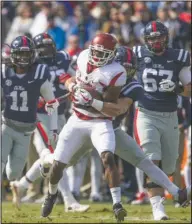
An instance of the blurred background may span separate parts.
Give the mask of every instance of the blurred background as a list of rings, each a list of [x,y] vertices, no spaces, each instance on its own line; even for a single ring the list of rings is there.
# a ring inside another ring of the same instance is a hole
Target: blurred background
[[[142,36],[143,29],[149,21],[158,19],[168,27],[170,35],[169,44],[174,48],[184,48],[191,52],[191,1],[183,2],[179,1],[175,2],[171,1],[167,2],[148,2],[137,1],[131,2],[98,2],[92,1],[88,2],[62,1],[42,2],[38,1],[30,2],[21,2],[13,1],[11,2],[1,2],[2,5],[1,16],[2,21],[1,44],[10,44],[14,38],[20,35],[27,35],[31,37],[43,32],[48,32],[52,37],[56,44],[57,50],[65,50],[72,56],[79,53],[82,49],[87,48],[91,39],[99,32],[105,32],[115,34],[119,40],[119,44],[131,47],[135,45],[144,44]],[[189,165],[189,153],[186,152],[191,149],[190,140],[188,140],[188,128],[192,119],[189,115],[190,103],[188,100],[186,104],[181,103],[177,113],[181,116],[180,123],[182,136],[180,145],[181,149],[180,161],[178,163],[177,175],[181,175],[178,185],[183,186],[187,184],[183,175],[185,167]],[[138,187],[136,179],[135,168],[131,165],[120,159],[116,158],[122,182],[122,189],[128,203],[142,196],[144,189]],[[91,190],[90,169],[90,158],[87,168],[81,192],[75,192],[74,188],[72,191],[80,198],[88,198]],[[100,176],[101,180],[99,195],[100,193],[102,200],[109,200],[110,196],[109,192],[103,179],[103,173],[101,172]],[[128,121],[122,124],[122,128],[131,135],[133,131],[132,124],[133,120],[134,110],[130,110]],[[42,185],[43,179],[34,185],[28,190],[33,193],[33,197],[36,198],[43,194]],[[3,184],[4,188],[3,200],[10,200],[9,193],[9,184],[5,177]],[[27,167],[29,168],[32,162],[30,161]],[[188,124],[183,128],[182,123]]]

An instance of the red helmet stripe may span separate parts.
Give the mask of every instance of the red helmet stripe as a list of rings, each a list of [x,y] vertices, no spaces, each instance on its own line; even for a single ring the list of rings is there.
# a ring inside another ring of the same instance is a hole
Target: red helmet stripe
[[[152,23],[152,28],[153,32],[156,32],[157,31],[156,22],[154,20]]]
[[[127,60],[129,64],[131,61],[131,53],[129,48],[127,48]]]
[[[23,46],[27,46],[27,39],[24,35],[22,38]]]

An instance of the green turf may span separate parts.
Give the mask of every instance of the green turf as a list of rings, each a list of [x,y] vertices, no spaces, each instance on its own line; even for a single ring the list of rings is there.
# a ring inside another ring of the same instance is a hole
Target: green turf
[[[3,202],[2,209],[2,222],[5,223],[116,223],[111,209],[111,205],[109,203],[97,204],[91,204],[88,212],[82,213],[65,213],[63,205],[57,205],[54,208],[52,213],[50,217],[52,221],[46,218],[40,218],[40,211],[41,205],[35,204],[23,204],[20,211],[15,208],[10,202]],[[125,220],[125,223],[153,223],[152,218],[151,209],[149,205],[137,206],[125,205],[126,210],[128,211],[128,215]],[[171,220],[167,221],[157,222],[154,223],[191,223],[191,207],[185,208],[176,208],[172,205],[165,205],[167,213]]]

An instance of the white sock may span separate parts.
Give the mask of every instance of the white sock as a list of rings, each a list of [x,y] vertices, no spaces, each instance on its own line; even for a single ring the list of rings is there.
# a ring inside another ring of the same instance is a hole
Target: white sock
[[[146,189],[143,187],[144,183],[144,173],[141,169],[137,168],[136,169],[136,176],[138,187],[138,192],[141,193],[146,192]]]
[[[101,160],[96,150],[93,150],[91,156],[91,174],[90,172],[91,178],[91,196],[98,195],[100,194],[101,179],[102,175],[102,167]]]
[[[111,196],[112,196],[113,204],[118,203],[122,202],[121,201],[121,188],[119,187],[113,187],[115,188],[110,188]]]
[[[63,175],[63,176],[59,182],[58,187],[61,192],[65,205],[65,206],[69,206],[74,203],[78,203],[75,199],[71,193],[69,186],[68,180],[68,176],[65,169],[64,168]]]
[[[191,167],[188,163],[184,168],[183,173],[186,187],[189,187],[191,184]]]
[[[137,167],[143,170],[150,178],[153,182],[165,189],[171,194],[174,196],[177,196],[179,188],[174,184],[170,181],[166,174],[151,161],[148,159],[143,159],[137,166]]]
[[[38,160],[36,160],[32,166],[27,172],[25,176],[32,182],[33,182],[38,179],[41,175],[40,174],[40,167],[39,169],[40,165],[40,161],[41,162],[39,158]]]
[[[155,204],[159,203],[161,199],[161,196],[155,196],[150,198],[150,202],[153,208],[155,205]]]
[[[18,187],[25,189],[29,189],[28,188],[30,184],[31,183],[27,181],[26,176],[23,176],[19,182],[18,185]]]
[[[48,189],[49,193],[53,195],[57,193],[58,185],[59,184],[54,184],[54,185],[49,182]]]

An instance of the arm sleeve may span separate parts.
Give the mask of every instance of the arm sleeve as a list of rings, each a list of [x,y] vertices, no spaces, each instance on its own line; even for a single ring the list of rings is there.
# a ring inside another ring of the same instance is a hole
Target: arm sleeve
[[[191,72],[190,68],[192,67],[187,66],[189,67],[183,67],[179,73],[179,79],[183,85],[184,86],[190,83],[191,83]]]
[[[140,86],[138,86],[134,88],[126,94],[126,91],[123,95],[122,93],[122,97],[127,97],[132,99],[133,101],[133,102],[141,100],[144,94],[144,92],[143,87],[139,85]]]

